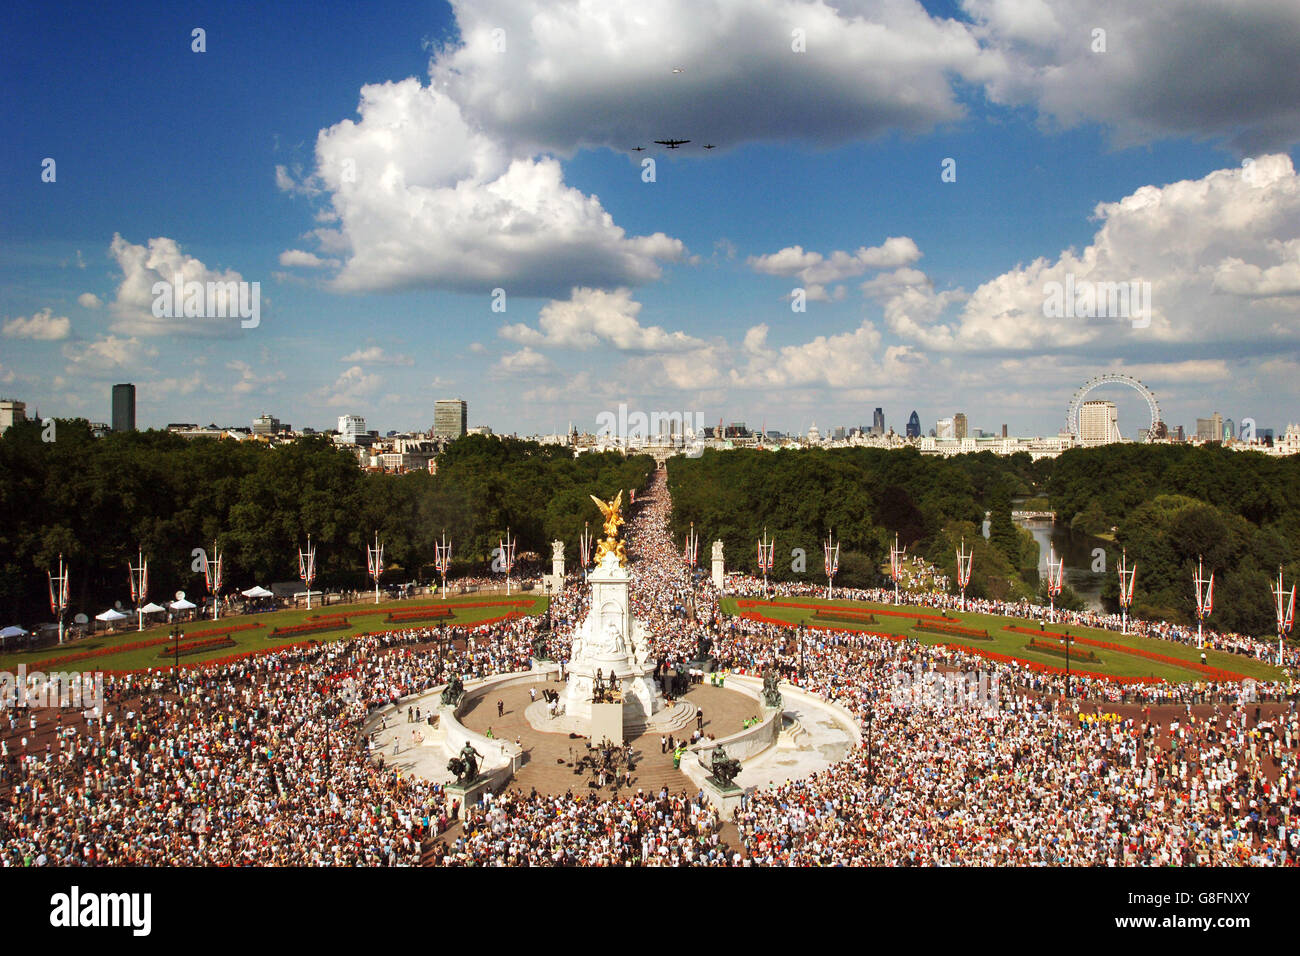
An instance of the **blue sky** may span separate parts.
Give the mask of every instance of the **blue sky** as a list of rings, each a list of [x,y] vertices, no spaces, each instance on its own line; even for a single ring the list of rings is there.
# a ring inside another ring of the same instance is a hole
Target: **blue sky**
[[[0,192],[0,391],[52,415],[108,419],[111,384],[135,381],[142,427],[181,421],[245,424],[265,410],[297,426],[331,427],[338,414],[360,414],[379,430],[428,427],[436,397],[465,397],[472,422],[523,433],[594,424],[603,409],[682,410],[789,430],[868,423],[877,404],[899,431],[913,407],[927,426],[962,409],[975,427],[1055,434],[1075,386],[1105,369],[1135,373],[1156,391],[1170,425],[1215,412],[1280,428],[1296,416],[1296,310],[1300,303],[1300,182],[1294,172],[1300,10],[1288,2],[1214,3],[1113,1],[1090,10],[1061,0],[813,3],[724,0],[617,4],[499,0],[489,3],[283,4],[252,14],[223,5],[11,5],[0,42],[0,78],[12,108]],[[151,316],[151,285],[180,267],[188,277],[260,283],[261,324]],[[1043,315],[1044,288],[1068,275],[1079,283],[1150,282],[1151,312],[1145,325],[1126,314],[1062,319]],[[1126,433],[1144,424],[1136,396],[1114,393]],[[693,140],[676,152],[652,144],[666,136]],[[940,180],[944,159],[955,159],[956,182]],[[805,289],[806,311],[792,311],[792,289]],[[205,52],[192,51],[193,28],[205,29]],[[55,159],[55,181],[41,181],[45,158]],[[491,309],[495,288],[505,290],[505,312]]]

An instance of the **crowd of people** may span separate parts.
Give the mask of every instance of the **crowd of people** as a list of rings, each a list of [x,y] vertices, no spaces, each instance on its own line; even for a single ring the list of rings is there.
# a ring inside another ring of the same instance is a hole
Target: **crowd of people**
[[[823,772],[750,793],[730,832],[701,793],[639,792],[618,797],[507,791],[470,808],[457,832],[447,833],[459,809],[442,786],[390,768],[360,729],[370,713],[446,682],[528,669],[542,619],[520,618],[468,628],[416,628],[266,654],[221,665],[108,677],[105,713],[88,721],[45,712],[42,734],[19,724],[4,739],[9,758],[0,761],[0,865],[198,864],[203,865],[774,865],[1203,864],[1296,865],[1300,850],[1297,750],[1300,722],[1289,686],[1261,686],[1270,703],[1243,700],[1240,686],[1207,682],[1136,687],[1075,678],[1068,699],[1060,676],[991,663],[957,649],[843,630],[801,633],[765,622],[723,617],[710,582],[695,583],[669,533],[670,501],[662,472],[638,498],[627,529],[634,566],[633,605],[661,671],[696,660],[703,641],[722,670],[758,673],[769,667],[850,711],[863,727],[863,745]],[[1000,691],[993,707],[927,706],[894,694],[899,673],[977,672],[995,678]],[[562,660],[588,603],[579,568],[550,606],[549,656]],[[1256,654],[1248,639],[1215,634],[1216,645]],[[759,594],[762,584],[732,576],[729,586]],[[1145,624],[1148,633],[1179,639],[1171,630]],[[882,601],[893,591],[851,595]]]

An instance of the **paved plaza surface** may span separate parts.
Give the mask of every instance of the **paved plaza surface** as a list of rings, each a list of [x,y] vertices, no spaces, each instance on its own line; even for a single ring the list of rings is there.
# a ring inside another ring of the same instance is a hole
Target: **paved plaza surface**
[[[586,738],[571,739],[568,733],[541,733],[528,724],[523,713],[531,701],[529,691],[534,688],[540,701],[542,689],[563,690],[563,683],[551,682],[502,688],[469,702],[460,717],[461,723],[475,732],[486,733],[489,727],[496,738],[513,742],[518,738],[528,757],[507,788],[550,794],[588,791],[588,775],[574,775],[572,763],[585,752]],[[694,685],[683,698],[704,711],[704,733],[718,739],[742,731],[744,720],[761,712],[758,702],[744,694],[706,684]],[[657,793],[664,785],[672,792],[696,793],[699,789],[682,771],[673,767],[671,752],[661,753],[660,733],[645,733],[631,739],[634,762],[631,785],[633,794],[638,789]],[[695,728],[695,721],[675,735],[688,741]],[[597,791],[604,798],[616,792],[608,787]],[[497,716],[497,700],[504,702],[504,716]]]

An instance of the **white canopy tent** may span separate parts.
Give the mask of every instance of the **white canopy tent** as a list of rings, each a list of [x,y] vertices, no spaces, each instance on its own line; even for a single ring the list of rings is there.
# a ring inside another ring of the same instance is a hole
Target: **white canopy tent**
[[[111,608],[95,616],[95,618],[101,622],[112,623],[126,619],[129,616]]]
[[[155,603],[150,602],[139,609],[141,613],[146,614],[162,613],[167,609]]]
[[[7,645],[9,640],[26,636],[29,632],[17,626],[11,625],[0,630],[0,645]]]
[[[196,608],[195,604],[183,598],[172,602],[168,607],[172,610],[192,610]]]
[[[260,586],[255,586],[247,590],[242,591],[243,596],[253,598],[259,598],[274,597],[273,592]]]

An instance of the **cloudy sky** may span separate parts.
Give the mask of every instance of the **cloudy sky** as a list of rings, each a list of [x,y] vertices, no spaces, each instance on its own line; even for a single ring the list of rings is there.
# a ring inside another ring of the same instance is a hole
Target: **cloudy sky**
[[[1054,435],[1075,387],[1100,371],[1128,371],[1153,388],[1171,426],[1213,413],[1277,428],[1299,418],[1300,144],[1300,5],[1288,0],[464,0],[451,3],[283,3],[254,15],[219,4],[74,5],[66,9],[20,0],[0,41],[0,78],[12,108],[0,169],[0,392],[48,415],[109,419],[112,383],[135,381],[141,427],[180,421],[245,425],[265,410],[296,426],[331,427],[339,414],[359,414],[380,431],[429,427],[435,398],[465,397],[471,422],[521,434],[584,426],[619,404],[791,430],[869,423],[877,405],[900,432],[912,408],[926,424],[963,410],[974,427]],[[156,282],[257,282],[261,321],[155,314]],[[1124,282],[1151,292],[1146,314],[1045,310],[1051,289]],[[1126,434],[1145,424],[1141,400],[1123,390],[1093,393],[1117,399]],[[671,152],[654,140],[690,140]]]

